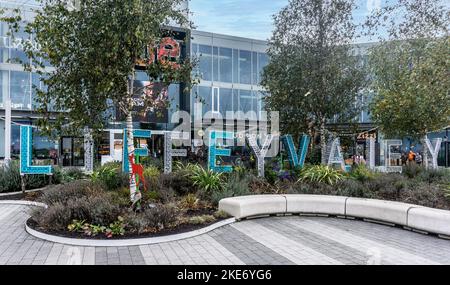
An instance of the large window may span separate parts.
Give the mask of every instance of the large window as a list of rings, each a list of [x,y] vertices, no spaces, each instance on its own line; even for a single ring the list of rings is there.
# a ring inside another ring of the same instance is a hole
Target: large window
[[[9,75],[8,71],[2,70],[0,70],[0,106],[3,107],[4,105],[3,103],[6,98],[7,98],[8,94],[8,90],[9,84],[8,85],[9,79]]]
[[[258,84],[260,83],[262,78],[261,77],[262,73],[264,69],[268,64],[269,63],[269,59],[267,55],[268,54],[262,53],[258,53],[258,75]]]
[[[245,113],[253,110],[253,101],[252,92],[249,90],[241,90],[239,91],[240,95],[240,111],[242,111]]]
[[[200,86],[198,87],[197,102],[201,102],[203,105],[202,110],[204,115],[207,112],[212,110],[212,102],[211,97],[212,91],[210,87],[206,87]]]
[[[250,51],[240,50],[239,53],[239,83],[244,84],[250,84],[252,83],[251,76],[252,65],[251,60],[252,54]]]
[[[239,83],[239,51],[235,49],[233,49],[233,83]]]
[[[226,116],[226,112],[229,111],[233,111],[233,102],[232,89],[222,88],[220,90],[220,112],[224,118]]]
[[[215,81],[219,81],[219,49],[216,47],[214,47],[213,50],[213,80]]]
[[[232,68],[233,64],[232,59],[232,49],[228,48],[220,48],[219,52],[220,64],[219,62],[220,70],[220,74],[219,81],[222,82],[232,83],[233,79],[232,77],[233,73]]]
[[[199,61],[199,68],[201,76],[202,79],[208,81],[212,81],[212,50],[211,46],[201,45],[199,45],[199,52],[200,56]]]
[[[30,73],[26,72],[12,71],[10,73],[10,96],[13,109],[31,109],[31,90]]]

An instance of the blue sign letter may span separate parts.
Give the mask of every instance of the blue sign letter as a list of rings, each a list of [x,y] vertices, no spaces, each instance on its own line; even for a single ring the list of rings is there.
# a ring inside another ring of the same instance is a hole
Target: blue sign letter
[[[221,132],[211,131],[209,138],[209,147],[208,164],[208,168],[213,171],[218,172],[232,172],[232,166],[216,166],[216,156],[231,156],[231,149],[216,148],[217,139],[234,139],[234,134],[231,132]]]
[[[298,154],[297,153],[294,145],[293,140],[291,135],[285,135],[282,139],[288,153],[289,161],[292,167],[296,168],[297,167],[303,167],[305,162],[306,157],[308,148],[310,141],[310,137],[307,135],[303,135],[301,139]]]
[[[123,137],[123,141],[122,162],[122,169],[124,173],[129,173],[129,161],[128,142],[127,129],[124,129]],[[151,138],[151,134],[152,135],[150,130],[133,130],[133,137],[136,138]],[[134,152],[135,156],[145,157],[148,156],[148,148],[135,148]]]
[[[52,175],[52,166],[48,165],[49,166],[32,166],[32,126],[21,126],[20,129],[20,171],[21,175],[32,174],[41,174]]]

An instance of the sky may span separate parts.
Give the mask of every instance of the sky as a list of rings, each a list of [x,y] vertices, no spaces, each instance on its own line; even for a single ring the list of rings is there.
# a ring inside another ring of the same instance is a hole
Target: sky
[[[203,31],[244,37],[249,38],[264,40],[269,38],[273,29],[273,15],[275,14],[288,4],[289,0],[190,0],[190,9],[193,14],[192,19],[197,29]],[[371,10],[382,5],[385,0],[355,0],[359,8],[355,10],[353,17],[357,22],[361,22]]]

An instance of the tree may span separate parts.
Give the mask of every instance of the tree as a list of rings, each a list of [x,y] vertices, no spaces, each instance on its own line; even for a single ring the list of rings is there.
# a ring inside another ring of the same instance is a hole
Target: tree
[[[186,27],[190,26],[184,12],[178,9],[181,0],[131,0],[125,1],[103,0],[84,0],[72,5],[62,0],[40,0],[41,8],[35,12],[34,20],[26,24],[26,31],[33,35],[40,49],[34,49],[31,44],[25,44],[25,50],[32,59],[32,64],[25,67],[41,74],[47,89],[37,91],[40,112],[44,115],[40,123],[44,130],[68,128],[78,130],[88,127],[94,131],[101,130],[108,119],[108,112],[113,104],[125,115],[129,142],[127,147],[130,154],[134,153],[133,130],[133,121],[134,97],[141,95],[147,109],[166,106],[165,96],[168,85],[175,82],[189,82],[189,77],[192,67],[189,61],[180,62],[169,54],[164,54],[156,60],[154,47],[159,44],[163,47],[167,44],[159,41],[170,33],[169,25],[174,24]],[[141,88],[135,88],[134,83],[136,75],[137,63],[146,71],[152,84]],[[135,177],[130,168],[130,194],[133,205],[139,205],[141,195],[137,189]],[[43,65],[46,60],[55,70],[50,70]],[[57,119],[49,124],[52,117]],[[129,159],[134,163],[134,156]]]
[[[268,109],[280,112],[280,130],[298,137],[301,132],[308,131],[312,134],[320,133],[322,163],[326,162],[326,123],[332,120],[336,120],[348,123],[354,119],[358,110],[355,106],[355,97],[365,84],[365,74],[358,56],[352,53],[351,44],[354,38],[356,26],[352,19],[352,11],[355,6],[353,1],[341,0],[332,1],[322,0],[290,0],[288,6],[283,9],[274,17],[275,23],[275,30],[269,42],[268,54],[270,58],[270,62],[264,70],[262,84],[267,91],[266,104]]]
[[[448,32],[450,25],[450,10],[442,1],[430,0],[415,1],[411,0],[400,0],[375,11],[368,19],[366,25],[371,33],[381,39],[381,43],[371,49],[369,57],[369,65],[373,76],[372,85],[375,95],[370,106],[373,120],[388,137],[406,136],[421,140],[424,147],[427,133],[440,130],[448,126],[450,122],[450,79],[449,75],[450,65],[450,40]],[[428,155],[424,150],[424,162],[428,161]]]

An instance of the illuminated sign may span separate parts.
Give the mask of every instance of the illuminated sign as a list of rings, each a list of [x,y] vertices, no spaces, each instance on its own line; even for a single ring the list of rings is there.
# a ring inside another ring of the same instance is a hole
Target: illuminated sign
[[[293,139],[291,135],[286,135],[282,137],[282,140],[284,144],[286,149],[287,149],[289,161],[292,167],[296,168],[297,167],[303,167],[305,162],[306,157],[308,148],[310,141],[310,137],[306,135],[303,135],[300,142],[299,147],[298,154],[297,154],[294,143],[293,144]]]
[[[32,166],[32,126],[21,126],[20,129],[20,171],[21,175],[34,174],[39,174],[52,175],[52,166],[49,165],[45,166]]]

